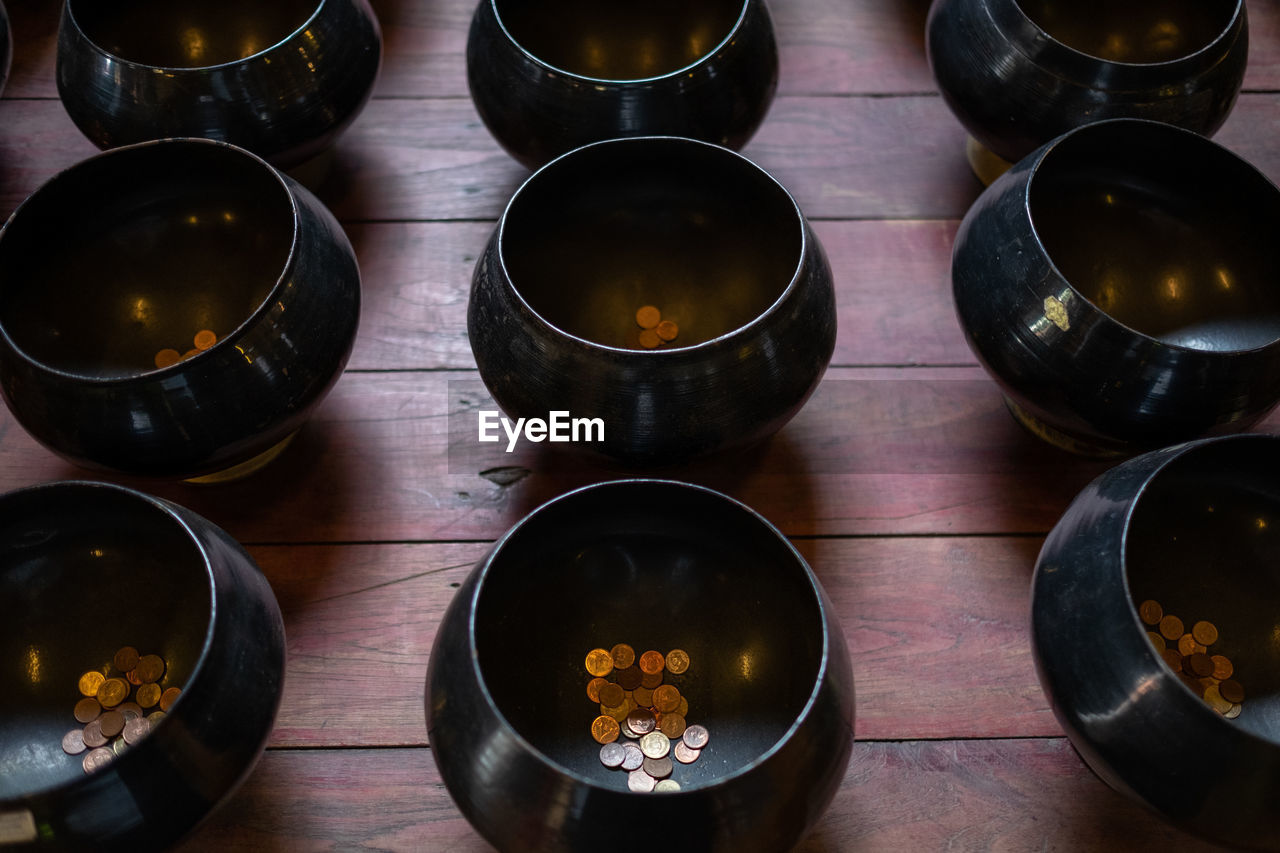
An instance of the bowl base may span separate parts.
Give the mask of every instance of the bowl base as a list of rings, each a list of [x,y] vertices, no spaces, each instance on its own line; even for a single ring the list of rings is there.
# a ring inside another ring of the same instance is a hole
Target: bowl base
[[[1080,440],[1051,426],[1032,415],[1006,395],[1004,401],[1010,413],[1019,424],[1034,436],[1058,448],[1077,455],[1098,459],[1112,459],[1124,457],[1128,455],[1125,451]]]
[[[268,464],[276,458],[292,441],[297,434],[296,430],[280,441],[261,453],[245,461],[216,472],[183,480],[187,483],[204,485],[209,484],[219,484],[233,482],[249,476]]]
[[[984,186],[988,186],[1007,171],[1013,164],[988,149],[971,136],[966,139],[965,151],[967,159],[974,173]]]

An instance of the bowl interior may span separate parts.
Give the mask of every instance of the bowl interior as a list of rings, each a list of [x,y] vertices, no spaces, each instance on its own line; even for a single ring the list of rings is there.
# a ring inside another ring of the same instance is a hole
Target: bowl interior
[[[79,726],[72,712],[81,697],[76,685],[82,673],[94,669],[107,674],[115,651],[126,645],[163,657],[167,667],[160,685],[182,687],[193,672],[202,651],[212,614],[211,580],[201,553],[181,523],[144,499],[122,491],[100,487],[56,487],[15,493],[0,499],[0,595],[6,603],[0,637],[0,801],[83,778],[82,755],[66,755],[61,746],[63,735]]]
[[[497,15],[514,41],[535,57],[552,66],[577,75],[616,81],[637,80],[671,73],[700,60],[728,37],[742,14],[746,0],[706,0],[694,4],[680,0],[653,0],[640,4],[593,2],[589,0],[555,0],[549,3],[530,3],[525,0],[493,0]]]
[[[627,642],[637,651],[687,650],[692,664],[682,676],[665,676],[688,700],[687,722],[706,726],[711,741],[695,763],[677,766],[672,776],[685,788],[710,784],[762,757],[794,723],[817,686],[824,648],[822,616],[815,588],[797,555],[775,533],[739,507],[704,491],[667,484],[629,483],[597,488],[554,503],[522,526],[497,552],[483,581],[473,619],[480,674],[500,712],[521,736],[555,763],[602,786],[626,790],[626,773],[603,767],[590,725],[601,709],[585,695],[589,676],[583,663],[589,651]]]
[[[1246,690],[1241,712],[1232,724],[1280,744],[1280,458],[1274,451],[1258,453],[1258,441],[1226,441],[1202,445],[1172,461],[1154,477],[1136,503],[1125,540],[1126,576],[1135,605],[1152,598],[1160,603],[1165,613],[1177,615],[1189,632],[1195,623],[1205,619],[1217,627],[1220,637],[1205,653],[1225,655],[1234,664],[1234,677]]]
[[[712,146],[678,139],[618,140],[581,149],[549,165],[527,182],[511,203],[503,222],[501,255],[514,287],[534,311],[563,332],[606,346],[640,349],[636,310],[650,305],[679,327],[671,346],[690,346],[724,335],[756,319],[778,300],[796,275],[803,249],[803,219],[789,195],[766,173],[737,155]]]
[[[261,162],[225,145],[177,141],[118,150],[87,160],[53,179],[23,204],[0,238],[0,328],[27,357],[61,371],[89,377],[125,377],[157,368],[157,353],[167,349],[183,355],[195,348],[195,335],[205,329],[222,339],[238,327],[265,301],[286,268],[295,235],[292,200],[278,176]]]
[[[139,64],[170,68],[191,68],[211,66],[243,59],[282,41],[304,24],[323,0],[186,0],[180,3],[169,0],[117,0],[108,4],[95,0],[69,0],[70,11],[85,36],[98,47],[119,58]]]
[[[1063,139],[1044,156],[1028,188],[1031,221],[1052,262],[1075,290],[1106,314],[1133,330],[1162,341],[1199,350],[1226,351],[1253,349],[1280,338],[1280,244],[1272,238],[1280,217],[1280,192],[1255,169],[1220,147],[1192,133],[1151,123],[1117,122],[1090,126]]]
[[[1238,5],[1238,0],[1134,0],[1118,3],[1113,0],[1085,0],[1069,3],[1058,0],[1015,0],[1027,16],[1054,39],[1082,53],[1108,61],[1130,63],[1160,63],[1182,58],[1204,48],[1225,31]]]

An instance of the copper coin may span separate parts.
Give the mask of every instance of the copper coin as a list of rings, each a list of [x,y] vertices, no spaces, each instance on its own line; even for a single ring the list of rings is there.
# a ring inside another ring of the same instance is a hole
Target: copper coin
[[[1183,665],[1183,656],[1174,648],[1166,648],[1161,653],[1162,657],[1166,664],[1176,672],[1181,672]]]
[[[1192,628],[1191,632],[1196,641],[1206,647],[1212,645],[1218,640],[1219,636],[1218,630],[1214,624],[1208,621],[1203,620],[1196,623]]]
[[[672,779],[667,778],[659,781],[655,784],[654,791],[658,793],[665,793],[676,792],[681,790],[679,783]]]
[[[125,646],[118,650],[113,657],[113,664],[117,670],[123,673],[127,672],[135,668],[139,662],[140,656],[136,648],[129,646]]]
[[[151,654],[141,657],[135,670],[143,683],[157,682],[163,675],[165,670],[165,661],[158,655]]]
[[[1206,647],[1198,643],[1191,633],[1184,633],[1179,639],[1177,643],[1177,648],[1182,655],[1187,656],[1198,653],[1202,653],[1206,651]]]
[[[136,702],[128,701],[121,704],[114,709],[125,715],[126,722],[132,718],[144,716],[144,711]]]
[[[136,668],[125,674],[125,679],[132,685],[136,687],[143,683],[137,672]]]
[[[652,690],[663,683],[663,671],[653,673],[643,673],[641,679],[641,687]]]
[[[630,645],[623,643],[619,643],[612,648],[610,653],[612,657],[615,669],[620,670],[632,666],[635,662],[636,657],[634,649]]]
[[[1138,610],[1141,619],[1146,625],[1154,626],[1158,624],[1163,616],[1163,609],[1159,602],[1154,600],[1148,600],[1140,604]]]
[[[1238,703],[1234,703],[1228,711],[1223,714],[1224,717],[1228,719],[1234,719],[1238,717],[1242,710],[1242,705]]]
[[[655,780],[642,769],[632,770],[628,775],[628,786],[629,790],[639,793],[648,793],[653,791],[655,786]]]
[[[599,692],[602,686],[609,683],[607,680],[601,677],[594,677],[588,683],[586,688],[587,696],[592,703],[600,703],[600,699]]]
[[[1210,656],[1214,666],[1213,677],[1220,680],[1230,679],[1234,671],[1232,663],[1226,656],[1218,654]]]
[[[709,743],[709,732],[704,726],[695,724],[686,728],[682,738],[684,743],[691,748],[701,750]]]
[[[639,686],[633,692],[633,697],[639,707],[651,708],[653,704],[652,695],[654,694],[652,689]]]
[[[1226,679],[1221,682],[1218,688],[1223,699],[1230,703],[1240,703],[1244,701],[1245,695],[1242,685],[1236,679]]]
[[[609,742],[602,745],[600,751],[599,755],[601,763],[606,767],[613,769],[621,767],[626,755],[626,751],[622,745],[616,742]]]
[[[596,742],[603,744],[616,741],[620,733],[620,727],[616,719],[610,716],[602,715],[594,719],[591,725],[591,733]]]
[[[634,664],[621,670],[616,671],[616,679],[618,684],[622,686],[625,690],[634,690],[642,685],[643,674]]]
[[[154,707],[159,703],[161,697],[162,691],[159,685],[153,682],[149,682],[138,687],[136,693],[136,701],[142,708],[147,709]]]
[[[646,349],[652,349],[661,345],[662,341],[654,329],[644,329],[639,334],[638,339],[641,346]]]
[[[159,699],[159,705],[162,711],[168,712],[175,700],[181,695],[181,689],[177,687],[169,687],[164,690]]]
[[[608,651],[600,648],[590,650],[586,657],[585,665],[589,674],[596,677],[603,677],[608,675],[613,669],[613,661],[612,657]]]
[[[176,349],[168,348],[164,348],[155,353],[154,359],[154,363],[157,368],[164,368],[176,363],[181,360],[182,356]]]
[[[100,725],[102,734],[108,738],[114,737],[123,731],[125,723],[124,715],[114,709],[103,714],[97,721]]]
[[[623,688],[617,683],[607,683],[600,688],[600,703],[610,707],[622,706],[625,702],[625,693]]]
[[[644,305],[636,311],[635,319],[638,326],[643,329],[648,330],[656,328],[661,320],[661,312],[657,307],[650,305]]]
[[[86,773],[92,773],[110,763],[115,759],[115,755],[111,750],[99,747],[91,750],[83,757],[82,766]]]
[[[665,665],[667,670],[673,674],[683,674],[688,670],[690,663],[690,659],[688,653],[681,649],[673,649],[667,653],[665,660]]]
[[[689,704],[686,697],[681,696],[680,704],[675,713],[683,717],[687,718],[689,710]]]
[[[89,722],[84,728],[82,734],[83,740],[86,746],[90,748],[95,748],[105,746],[109,739],[102,733],[101,718]]]
[[[1159,633],[1148,631],[1146,635],[1153,646],[1156,650],[1161,651],[1167,647],[1164,638]]]
[[[690,747],[682,740],[675,743],[672,753],[676,760],[685,764],[690,764],[697,760],[700,755],[700,750],[694,749]]]
[[[629,772],[640,769],[643,763],[645,757],[637,744],[631,743],[626,743],[622,745],[626,754],[620,768]]]
[[[191,348],[182,354],[181,360],[186,360],[200,353],[201,351],[195,348]]]
[[[660,652],[653,650],[645,651],[640,657],[639,662],[639,667],[642,673],[647,674],[661,674],[665,667],[665,658]]]
[[[202,329],[194,335],[193,342],[196,349],[203,350],[209,349],[217,340],[217,336],[212,330]]]
[[[675,712],[679,706],[680,694],[678,689],[674,685],[664,684],[654,689],[653,694],[654,707],[659,711],[666,713]]]
[[[63,751],[70,755],[77,755],[82,753],[86,750],[87,746],[84,741],[83,733],[82,729],[76,728],[66,733],[63,737],[61,743]]]
[[[107,678],[104,674],[95,670],[84,672],[80,677],[78,683],[79,692],[84,696],[89,697],[95,697],[99,688]]]
[[[1179,671],[1177,675],[1182,682],[1195,696],[1202,697],[1205,689],[1197,680]]]
[[[646,735],[654,731],[657,726],[657,721],[653,713],[647,709],[638,707],[630,712],[627,717],[627,723],[631,730],[642,736]]]
[[[661,731],[674,741],[681,738],[687,726],[686,720],[682,715],[672,712],[663,715],[659,728],[660,732]]]
[[[1235,703],[1227,700],[1222,694],[1219,687],[1210,687],[1204,690],[1203,699],[1216,711],[1221,714],[1227,713]]]
[[[152,727],[150,722],[145,718],[140,717],[127,720],[123,730],[123,738],[128,744],[133,745],[150,733]]]
[[[1174,641],[1180,638],[1184,632],[1184,627],[1182,621],[1176,616],[1167,613],[1159,622],[1159,631],[1167,640]]]
[[[654,759],[646,757],[642,765],[643,770],[655,779],[663,779],[671,775],[673,769],[673,765],[670,757],[665,756],[659,759]]]
[[[74,707],[73,714],[76,720],[81,723],[87,723],[95,719],[101,714],[102,710],[100,703],[94,698],[86,697],[78,701]]]
[[[640,739],[639,746],[645,757],[655,759],[664,757],[670,752],[670,739],[660,731],[654,731],[647,734]]]
[[[654,330],[657,335],[662,341],[669,342],[675,339],[678,335],[679,329],[677,324],[669,320],[663,320],[656,326]]]
[[[129,685],[123,678],[107,678],[99,688],[96,697],[104,708],[111,708],[126,700],[129,694]]]
[[[1214,668],[1213,662],[1209,655],[1202,652],[1198,652],[1188,657],[1187,659],[1191,674],[1197,677],[1204,678],[1212,675]]]

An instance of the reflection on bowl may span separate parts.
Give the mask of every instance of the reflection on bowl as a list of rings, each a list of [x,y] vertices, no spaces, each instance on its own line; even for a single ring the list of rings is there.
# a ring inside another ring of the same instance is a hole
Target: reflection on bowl
[[[1016,416],[1044,438],[1079,451],[1099,454],[1157,447],[1197,437],[1243,430],[1268,413],[1280,399],[1280,257],[1271,233],[1280,221],[1280,191],[1257,170],[1219,145],[1189,131],[1140,120],[1114,120],[1080,128],[1039,149],[987,189],[968,212],[957,234],[951,272],[957,313],[971,348],[1005,393]]]
[[[1199,441],[1152,452],[1123,463],[1095,480],[1077,497],[1047,539],[1036,566],[1032,598],[1032,640],[1040,680],[1058,718],[1081,756],[1113,788],[1143,803],[1186,830],[1227,845],[1280,850],[1280,815],[1273,806],[1280,795],[1280,647],[1276,643],[1280,590],[1280,437],[1244,435]],[[1180,616],[1189,632],[1194,621],[1207,620],[1219,630],[1215,648],[1234,663],[1234,676],[1248,692],[1237,718],[1225,719],[1166,664],[1149,638],[1136,606],[1147,600],[1160,601],[1165,612]]]
[[[157,850],[179,839],[233,791],[257,761],[272,727],[283,686],[285,651],[282,618],[269,585],[249,556],[226,533],[187,509],[134,491],[102,483],[62,482],[0,495],[0,595],[7,604],[0,632],[0,808],[6,819],[5,849],[78,850]],[[183,692],[145,736],[89,776],[83,767],[84,754],[67,754],[62,737],[78,727],[72,709],[82,697],[77,682],[87,670],[110,673],[113,654],[124,645],[159,654],[166,665],[160,684]]]
[[[476,268],[468,314],[470,340],[481,375],[496,402],[511,417],[544,417],[557,410],[604,421],[604,440],[591,448],[634,463],[666,462],[756,441],[776,431],[801,408],[831,359],[835,335],[834,291],[829,266],[816,237],[788,193],[763,170],[728,149],[683,138],[635,138],[596,143],[564,156],[533,175],[514,195]],[[677,336],[665,344],[643,343],[637,312],[651,307],[678,327]]]
[[[11,65],[13,48],[11,30],[4,3],[0,2],[0,94],[2,94],[7,80]]]
[[[617,137],[662,134],[686,136],[737,148],[745,144],[764,118],[776,90],[778,57],[771,19],[763,0],[708,0],[693,4],[676,0],[655,0],[642,4],[599,3],[588,0],[563,0],[535,5],[511,0],[481,0],[472,21],[467,48],[468,82],[477,111],[498,142],[518,161],[533,169],[564,153],[588,143]]]
[[[852,747],[853,681],[844,640],[820,583],[784,536],[749,508],[708,489],[674,482],[632,479],[586,487],[551,501],[520,522],[499,541],[456,593],[433,643],[425,709],[433,754],[453,800],[476,829],[502,851],[650,850],[654,840],[646,833],[619,832],[619,827],[663,826],[678,848],[717,851],[787,850],[814,824],[842,779]],[[689,706],[688,723],[704,726],[712,738],[698,759],[671,772],[682,790],[670,794],[632,793],[625,773],[603,767],[590,724],[600,712],[587,698],[584,658],[590,650],[625,642],[640,650],[687,650],[691,664],[680,685]]]
[[[381,31],[367,0],[227,0],[174,3],[169,0],[127,0],[107,4],[94,0],[66,0],[58,37],[57,78],[59,94],[71,119],[101,149],[166,137],[208,137],[249,149],[281,168],[292,168],[320,154],[354,120],[369,98],[381,61]]]
[[[0,234],[0,389],[17,420],[42,444],[80,465],[155,476],[189,478],[225,470],[270,450],[295,432],[340,375],[353,344],[359,311],[359,276],[351,246],[330,213],[311,194],[255,156],[225,144],[201,140],[170,140],[117,149],[92,157],[56,176],[24,201]],[[217,342],[200,349],[200,333],[211,333]]]

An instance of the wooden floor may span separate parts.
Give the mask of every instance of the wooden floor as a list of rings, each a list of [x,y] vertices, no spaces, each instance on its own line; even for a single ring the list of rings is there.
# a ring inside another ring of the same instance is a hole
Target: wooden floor
[[[923,55],[924,0],[775,0],[772,9],[782,49],[779,97],[746,154],[783,181],[815,224],[836,274],[840,329],[835,357],[820,389],[799,416],[768,444],[736,460],[657,472],[717,487],[749,503],[794,538],[835,601],[854,663],[858,742],[844,784],[802,851],[1057,850],[1196,850],[1203,846],[1123,799],[1090,774],[1062,735],[1035,678],[1027,637],[1029,579],[1042,538],[1076,492],[1104,468],[1041,445],[1015,426],[962,340],[950,306],[949,251],[958,219],[981,190],[962,158],[964,134],[938,96]],[[348,371],[288,452],[262,475],[225,487],[201,488],[120,478],[200,511],[247,545],[271,581],[285,615],[289,657],[283,704],[267,751],[242,788],[181,846],[183,851],[344,850],[478,851],[488,849],[452,805],[433,762],[424,724],[423,683],[434,632],[451,594],[491,541],[532,508],[569,488],[620,474],[540,453],[479,452],[464,416],[482,391],[466,339],[465,310],[472,267],[503,205],[527,173],[493,143],[468,99],[463,55],[473,0],[373,0],[385,31],[386,57],[374,99],[337,148],[335,172],[318,193],[343,221],[360,257],[365,297],[360,333]],[[56,4],[51,0],[6,0],[17,43],[12,75],[0,106],[0,217],[58,170],[92,153],[57,101],[53,77]],[[1250,0],[1252,55],[1243,96],[1217,139],[1280,178],[1280,11],[1272,0]],[[42,450],[5,412],[0,415],[0,489],[87,475]]]

